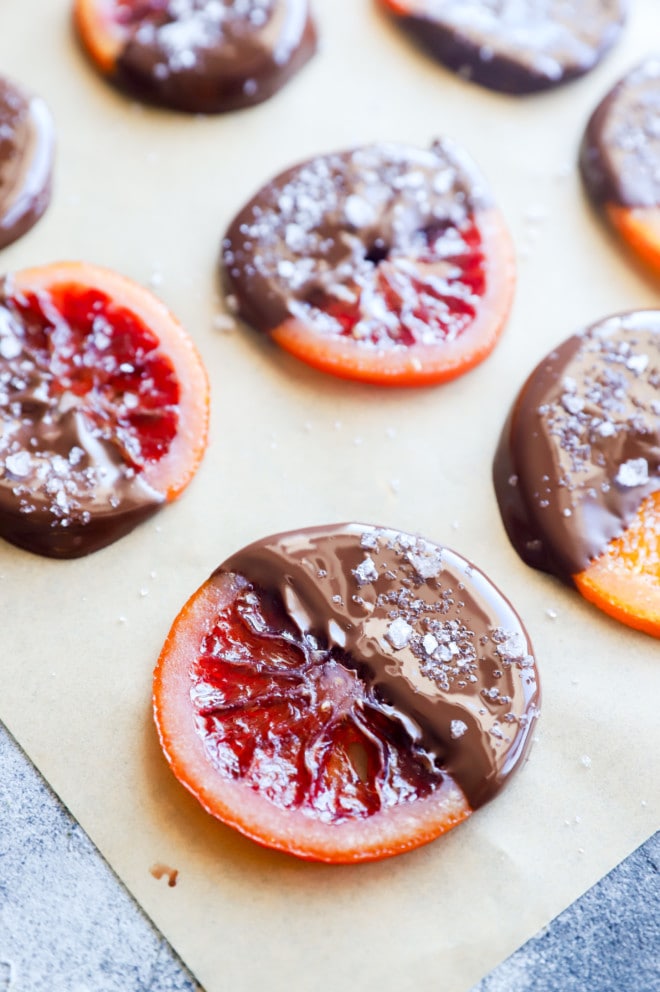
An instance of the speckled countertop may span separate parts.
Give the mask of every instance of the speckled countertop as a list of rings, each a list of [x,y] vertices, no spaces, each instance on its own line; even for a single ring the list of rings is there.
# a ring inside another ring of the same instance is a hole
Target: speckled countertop
[[[165,940],[146,918],[67,810],[62,806],[5,729],[0,724],[0,992],[202,992]],[[478,984],[473,992],[587,992],[660,991],[660,836],[658,832],[550,925]]]

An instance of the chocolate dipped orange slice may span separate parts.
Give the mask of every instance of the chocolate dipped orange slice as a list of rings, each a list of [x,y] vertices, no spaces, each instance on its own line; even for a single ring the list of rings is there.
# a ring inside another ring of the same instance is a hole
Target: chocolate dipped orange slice
[[[503,431],[494,466],[495,487],[504,525],[516,550],[527,564],[560,577],[607,613],[630,626],[660,637],[660,311],[637,311],[611,317],[566,340],[540,363],[522,388]]]
[[[75,558],[111,543],[181,494],[196,472],[207,443],[208,385],[205,371],[191,339],[165,306],[148,291],[117,273],[79,262],[53,264],[5,276],[0,287],[0,536],[21,547],[50,557]]]
[[[472,161],[449,141],[438,141],[428,150],[386,143],[318,157],[289,169],[262,188],[232,221],[223,243],[222,271],[225,287],[243,320],[291,353],[316,368],[338,376],[383,385],[413,386],[445,382],[467,371],[485,359],[496,345],[510,311],[515,280],[512,244],[505,223]]]
[[[538,674],[528,636],[513,608],[482,572],[452,551],[406,533],[359,524],[347,524],[276,535],[250,545],[225,561],[190,599],[173,624],[153,677],[155,717],[163,749],[175,775],[207,811],[259,843],[306,859],[340,863],[375,860],[414,849],[449,830],[497,795],[526,756],[539,706]]]
[[[234,110],[260,103],[276,93],[312,56],[316,47],[316,33],[307,0],[119,0],[74,0],[74,22],[84,49],[101,73],[120,89],[143,101],[191,113],[215,113]]]

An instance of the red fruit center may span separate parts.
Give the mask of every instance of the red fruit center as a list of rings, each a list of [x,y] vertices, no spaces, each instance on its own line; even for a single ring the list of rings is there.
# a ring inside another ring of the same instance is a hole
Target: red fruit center
[[[271,598],[248,587],[217,617],[212,630],[204,639],[194,668],[191,695],[197,726],[212,764],[226,777],[243,782],[282,809],[298,809],[319,820],[332,823],[365,818],[387,808],[424,797],[442,784],[443,776],[428,754],[414,745],[401,724],[350,663],[351,659],[337,649],[327,650],[311,639],[301,637]]]
[[[436,345],[454,340],[474,321],[486,288],[486,263],[480,231],[473,218],[469,217],[462,223],[439,222],[417,233],[403,256],[379,240],[369,247],[364,257],[374,267],[362,275],[360,283],[350,287],[355,297],[352,303],[328,293],[316,293],[308,302],[335,320],[339,335],[382,346],[385,340],[405,347],[417,344]]]
[[[59,285],[54,291],[4,297],[2,306],[9,319],[0,321],[19,343],[4,347],[10,371],[18,380],[27,368],[31,380],[40,380],[40,400],[61,409],[78,407],[102,437],[112,437],[119,444],[126,462],[138,471],[167,453],[178,429],[180,388],[172,362],[160,349],[159,339],[132,311],[115,303],[102,291],[74,285]],[[20,392],[13,397],[20,404]]]

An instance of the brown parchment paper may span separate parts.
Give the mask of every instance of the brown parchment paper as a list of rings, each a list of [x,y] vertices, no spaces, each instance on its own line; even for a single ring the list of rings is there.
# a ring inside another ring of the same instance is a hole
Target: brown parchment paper
[[[598,99],[660,36],[660,10],[655,0],[636,0],[623,40],[592,75],[555,93],[523,99],[495,95],[464,83],[416,52],[367,0],[316,2],[323,51],[271,102],[240,114],[204,120],[141,108],[106,87],[83,60],[70,34],[67,0],[15,0],[0,9],[0,69],[48,98],[57,120],[59,147],[54,203],[38,228],[2,255],[5,270],[70,257],[107,265],[155,288],[195,337],[208,368],[213,389],[212,442],[200,474],[181,501],[116,545],[79,562],[51,562],[3,545],[0,549],[0,716],[209,992],[258,989],[465,990],[657,829],[660,672],[659,643],[610,621],[553,580],[522,566],[503,535],[489,479],[492,453],[508,407],[527,372],[554,344],[587,323],[620,309],[660,304],[660,286],[635,267],[598,223],[584,201],[574,165],[583,125]],[[529,762],[500,798],[446,838],[407,856],[364,867],[318,867],[263,850],[208,817],[173,779],[160,754],[150,714],[150,673],[170,623],[184,601],[222,559],[248,541],[279,530],[352,518],[415,531],[455,548],[484,568],[518,606],[536,644],[544,691],[544,710]],[[382,138],[426,144],[438,134],[452,135],[478,160],[510,222],[519,255],[519,284],[513,318],[494,356],[467,377],[442,388],[391,392],[345,383],[315,373],[244,330],[222,332],[215,269],[220,236],[235,210],[272,174],[306,156]],[[179,870],[176,888],[149,874],[156,861]]]

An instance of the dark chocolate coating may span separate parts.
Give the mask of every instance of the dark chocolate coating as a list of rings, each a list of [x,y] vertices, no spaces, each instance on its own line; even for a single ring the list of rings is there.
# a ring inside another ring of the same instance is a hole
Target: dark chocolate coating
[[[152,489],[125,461],[118,443],[88,410],[85,398],[62,388],[54,368],[43,360],[43,350],[33,348],[21,318],[13,303],[9,279],[0,292],[0,536],[18,546],[47,557],[74,558],[93,552],[117,540],[155,512],[164,503],[164,497]]]
[[[514,548],[527,564],[553,574],[570,584],[571,577],[583,571],[631,521],[645,498],[660,488],[660,311],[639,311],[611,317],[568,339],[537,366],[521,390],[502,433],[494,464],[494,485],[503,522]]]
[[[490,204],[483,180],[468,157],[448,141],[436,141],[428,151],[397,144],[380,144],[318,157],[287,170],[268,183],[245,205],[230,224],[222,245],[223,276],[226,289],[235,297],[238,312],[248,324],[263,332],[271,331],[289,317],[318,321],[321,334],[334,332],[333,318],[327,314],[329,301],[345,307],[360,299],[363,338],[376,337],[383,322],[382,289],[377,286],[379,262],[385,260],[409,274],[411,262],[427,247],[423,234],[436,226],[459,227],[472,213]],[[410,301],[410,310],[416,307],[417,298]],[[441,261],[436,275],[443,277]]]
[[[627,207],[660,207],[660,57],[647,59],[626,76],[606,95],[589,120],[581,146],[580,159],[581,172],[587,191],[596,205],[611,204]]]
[[[595,66],[617,38],[627,13],[628,0],[515,0],[413,0],[407,5],[411,15],[397,17],[403,28],[438,60],[464,77],[496,91],[518,94],[532,93],[554,87],[584,74]]]
[[[49,204],[54,147],[54,125],[50,112],[42,99],[25,93],[13,83],[0,76],[0,248],[7,246],[27,232],[40,218]]]
[[[528,636],[512,606],[479,570],[452,551],[411,535],[360,524],[344,524],[276,535],[250,545],[227,560],[217,571],[241,575],[275,604],[306,649],[320,654],[320,665],[332,651],[364,681],[410,737],[412,744],[430,754],[437,765],[456,782],[473,810],[494,797],[526,755],[540,700],[538,676]]]
[[[119,85],[141,100],[191,113],[215,113],[234,110],[260,103],[270,97],[308,61],[316,50],[316,32],[306,0],[169,0],[132,24],[126,42],[117,59],[114,79]]]

